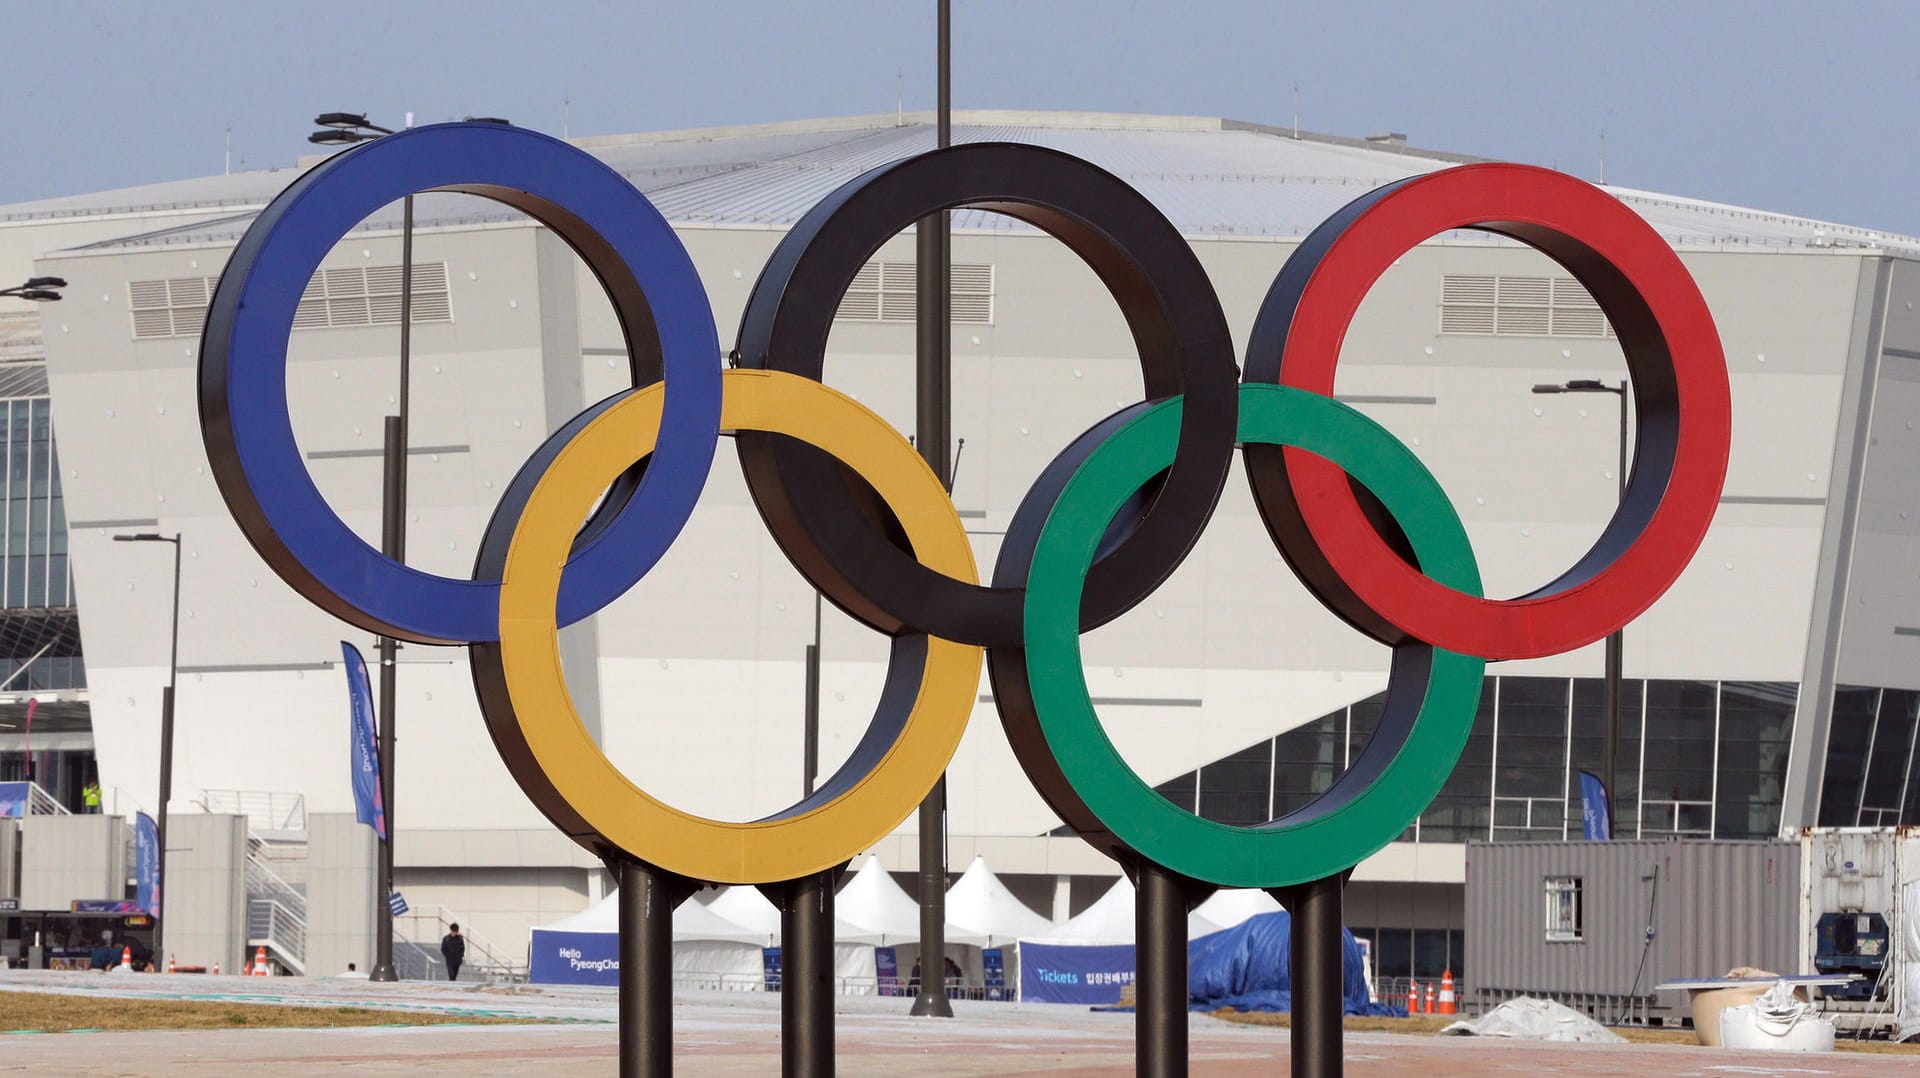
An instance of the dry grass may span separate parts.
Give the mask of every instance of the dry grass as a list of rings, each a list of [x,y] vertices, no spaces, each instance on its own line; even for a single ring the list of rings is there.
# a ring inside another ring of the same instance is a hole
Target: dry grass
[[[313,1007],[208,1001],[117,998],[6,991],[0,993],[0,1033],[43,1032],[289,1028],[326,1028],[389,1025],[498,1024],[527,1021],[508,1017],[356,1007]]]
[[[1425,1035],[1433,1035],[1462,1016],[1435,1016],[1418,1015],[1403,1018],[1365,1017],[1345,1017],[1342,1025],[1347,1032],[1380,1032]],[[1697,1039],[1691,1030],[1675,1028],[1614,1027],[1613,1031],[1631,1043],[1696,1045]],[[1903,1055],[1920,1058],[1920,1045],[1900,1044],[1882,1041],[1854,1041],[1843,1036],[1836,1044],[1840,1051]],[[1245,1012],[1218,1010],[1211,1015],[1225,1021],[1265,1026],[1290,1027],[1290,1015],[1283,1013]]]

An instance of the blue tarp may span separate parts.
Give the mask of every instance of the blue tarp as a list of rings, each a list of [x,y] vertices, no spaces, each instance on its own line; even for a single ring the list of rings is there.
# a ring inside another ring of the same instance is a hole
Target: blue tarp
[[[1291,1011],[1291,990],[1289,963],[1290,916],[1283,911],[1258,915],[1237,926],[1193,940],[1189,945],[1189,1003],[1192,1010],[1209,1011],[1225,1008],[1247,1011]],[[1404,1016],[1403,1008],[1368,1002],[1361,951],[1352,934],[1343,928],[1344,982],[1344,1012],[1349,1015]]]

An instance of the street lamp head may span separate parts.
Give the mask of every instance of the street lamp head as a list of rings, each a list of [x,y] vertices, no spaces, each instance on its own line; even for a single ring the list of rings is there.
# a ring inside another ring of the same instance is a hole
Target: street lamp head
[[[55,276],[38,276],[29,278],[22,287],[29,289],[54,288],[64,288],[68,286],[68,282],[63,278]]]
[[[308,135],[308,142],[318,145],[347,145],[374,138],[378,136],[345,129],[325,129]]]
[[[463,118],[463,122],[496,124],[498,125],[511,126],[511,121],[503,118],[482,116],[467,116]]]
[[[136,533],[134,534],[117,534],[112,537],[114,541],[121,542],[178,542],[179,536],[167,536],[156,533]]]
[[[1613,388],[1596,379],[1569,380],[1566,384],[1566,390],[1576,392],[1612,391]]]
[[[60,301],[63,297],[61,293],[43,289],[22,289],[17,294],[20,298],[37,301]]]
[[[1537,384],[1532,387],[1531,392],[1535,394],[1558,394],[1567,392],[1567,387],[1560,384]]]
[[[366,115],[341,112],[327,112],[316,116],[314,123],[318,126],[330,128],[347,129],[368,127],[369,123]]]

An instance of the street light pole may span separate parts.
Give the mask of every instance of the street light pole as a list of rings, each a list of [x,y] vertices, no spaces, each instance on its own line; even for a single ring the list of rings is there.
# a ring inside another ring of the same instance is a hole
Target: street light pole
[[[1622,714],[1623,629],[1616,629],[1605,640],[1603,705],[1604,721],[1603,756],[1603,782],[1607,797],[1609,838],[1614,834],[1615,805],[1618,799],[1616,784]],[[1615,386],[1596,379],[1582,379],[1559,384],[1535,385],[1532,391],[1537,394],[1582,393],[1612,393],[1619,397],[1619,435],[1616,477],[1616,506],[1623,502],[1626,489],[1629,442],[1629,416],[1628,383],[1622,378]]]
[[[154,533],[122,534],[112,537],[116,542],[164,542],[173,544],[174,552],[169,668],[168,681],[163,690],[159,758],[159,786],[156,819],[156,832],[159,891],[163,908],[168,879],[166,868],[168,820],[168,805],[171,797],[175,712],[175,697],[178,663],[179,621],[181,570],[181,535],[177,532],[171,536]],[[153,952],[156,969],[164,966],[164,918],[157,911],[147,911],[153,915]]]
[[[916,224],[917,259],[917,397],[916,442],[923,457],[941,483],[951,489],[950,430],[951,422],[950,223],[947,211],[939,211]],[[916,1016],[952,1017],[953,1011],[945,991],[944,915],[946,851],[945,844],[946,779],[943,773],[921,805],[918,816],[921,989],[909,1012]],[[950,146],[950,1],[939,0],[937,16],[937,146]]]

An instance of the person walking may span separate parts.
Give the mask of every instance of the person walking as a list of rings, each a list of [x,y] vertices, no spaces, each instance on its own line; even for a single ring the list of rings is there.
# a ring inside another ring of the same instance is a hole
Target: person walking
[[[465,942],[458,923],[451,923],[448,934],[441,940],[440,949],[446,964],[449,981],[457,980],[460,968],[464,960]]]

